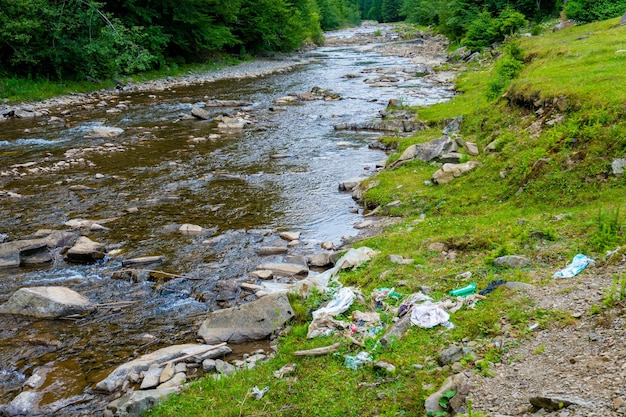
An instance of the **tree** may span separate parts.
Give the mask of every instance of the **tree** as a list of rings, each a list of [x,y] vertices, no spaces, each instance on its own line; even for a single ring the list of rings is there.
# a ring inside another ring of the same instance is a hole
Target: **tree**
[[[384,22],[396,22],[402,20],[403,17],[402,12],[403,0],[382,0],[381,7],[381,17]]]
[[[566,16],[570,19],[582,22],[590,22],[608,19],[622,15],[626,9],[626,0],[569,0],[565,6],[565,10]]]

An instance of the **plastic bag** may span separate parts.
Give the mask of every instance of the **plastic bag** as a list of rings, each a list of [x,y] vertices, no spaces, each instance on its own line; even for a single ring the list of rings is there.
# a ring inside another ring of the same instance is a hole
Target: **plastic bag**
[[[345,366],[351,369],[356,370],[365,363],[373,361],[370,355],[368,352],[361,352],[355,356],[347,355],[345,356],[345,360],[344,362]]]
[[[571,263],[565,268],[561,270],[556,272],[553,276],[553,278],[571,278],[579,274],[583,270],[591,263],[595,262],[594,260],[582,254],[577,254],[573,259]]]
[[[424,328],[431,328],[439,325],[450,326],[449,320],[450,316],[442,307],[429,301],[423,303],[414,307],[411,312],[410,320],[412,324]]]

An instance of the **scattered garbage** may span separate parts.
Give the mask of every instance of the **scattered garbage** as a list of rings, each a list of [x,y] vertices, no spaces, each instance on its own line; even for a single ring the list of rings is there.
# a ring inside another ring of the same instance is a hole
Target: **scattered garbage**
[[[565,268],[561,270],[556,272],[553,276],[553,278],[571,278],[579,274],[583,270],[591,263],[595,262],[594,260],[582,254],[576,254],[571,263]]]
[[[265,394],[269,390],[269,386],[264,387],[263,389],[259,389],[258,386],[255,385],[252,390],[251,395],[256,396],[254,397],[258,400],[261,400]]]
[[[467,296],[476,292],[476,285],[475,283],[471,283],[461,288],[455,289],[450,291],[449,294],[453,296],[458,297],[458,296],[463,297]]]
[[[340,289],[335,295],[328,305],[317,310],[312,313],[313,319],[310,323],[307,338],[312,338],[320,336],[327,336],[331,334],[338,328],[348,328],[350,324],[342,321],[334,320],[333,317],[346,311],[352,304],[356,298],[356,295],[352,289],[346,287]]]
[[[441,306],[430,301],[426,301],[412,308],[410,320],[412,324],[423,328],[431,328],[440,325],[451,328],[452,324],[449,322],[450,316]]]
[[[387,298],[392,297],[390,298],[398,299],[402,298],[403,295],[399,293],[395,292],[395,288],[378,288],[372,292],[372,296],[376,302],[380,302]]]
[[[356,370],[364,364],[367,363],[372,362],[372,356],[367,352],[361,352],[354,356],[350,355],[346,355],[344,363],[346,367],[351,369]]]
[[[497,288],[502,285],[504,285],[508,282],[505,280],[496,280],[491,282],[490,282],[485,289],[482,290],[478,293],[481,295],[486,295],[492,292]]]

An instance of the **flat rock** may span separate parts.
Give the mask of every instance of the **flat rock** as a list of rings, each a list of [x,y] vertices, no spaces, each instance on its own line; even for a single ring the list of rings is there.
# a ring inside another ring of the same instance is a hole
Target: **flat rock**
[[[124,133],[124,130],[120,128],[112,127],[100,126],[95,128],[84,136],[84,137],[88,139],[103,138],[109,138],[116,137]]]
[[[240,130],[244,128],[249,122],[243,119],[239,118],[234,118],[224,117],[221,122],[218,123],[217,128],[221,130]]]
[[[43,394],[36,391],[24,391],[19,394],[6,406],[0,406],[0,411],[3,412],[2,415],[13,416],[29,416],[36,415],[39,408],[38,405],[42,398]]]
[[[46,263],[52,261],[52,254],[50,249],[71,245],[74,243],[78,236],[77,234],[71,232],[57,231],[52,231],[48,236],[35,239],[22,240],[0,243],[0,268],[7,267],[18,267],[22,264]]]
[[[248,341],[265,339],[282,328],[284,324],[293,317],[293,311],[286,294],[270,294],[255,301],[233,308],[215,311],[203,322],[198,332],[199,336],[207,343],[218,343],[222,342],[239,343]]]
[[[478,147],[475,143],[467,142],[465,144],[465,148],[468,154],[472,156],[476,156],[479,155],[479,151]]]
[[[180,391],[182,387],[172,387],[174,388],[135,391],[131,391],[123,396],[107,405],[104,415],[114,417],[136,417],[145,411],[153,407],[164,400],[170,395]]]
[[[149,369],[153,364],[160,364],[183,356],[196,354],[201,355],[206,352],[209,346],[202,344],[184,344],[166,347],[145,355],[119,366],[104,379],[95,386],[97,390],[111,393],[121,388],[132,372],[138,374]]]
[[[274,274],[285,275],[308,275],[308,266],[304,265],[292,263],[265,263],[258,266],[256,270],[271,270]]]
[[[298,232],[294,232],[286,231],[285,232],[281,232],[279,233],[279,237],[284,240],[290,241],[299,240],[302,233]]]
[[[153,364],[144,374],[144,378],[141,384],[140,389],[144,390],[157,387],[160,382],[160,377],[162,373],[164,368],[159,366],[157,364]]]
[[[260,279],[265,280],[269,280],[273,278],[273,272],[270,270],[257,270],[250,272],[247,274],[251,277]]]
[[[65,259],[70,262],[85,263],[91,263],[103,259],[105,255],[104,249],[105,245],[94,241],[82,235],[71,248],[65,253]]]
[[[284,254],[288,252],[288,248],[279,246],[265,246],[260,248],[257,252],[258,255],[263,256],[276,255],[280,254]]]
[[[503,266],[511,268],[520,268],[528,266],[532,263],[531,260],[523,256],[517,255],[507,255],[509,256],[504,256],[494,259],[494,264],[499,266]]]
[[[185,373],[183,372],[177,372],[172,378],[165,382],[159,385],[158,388],[160,390],[165,389],[169,389],[178,387],[182,386],[185,382],[187,377]]]
[[[96,310],[96,305],[80,294],[66,287],[51,286],[49,287],[36,287],[22,288],[16,291],[4,304],[0,305],[0,314],[10,314],[27,316],[41,318],[55,318],[64,317],[72,315],[81,315],[88,314]]]
[[[163,263],[165,258],[162,256],[148,256],[144,257],[141,257],[122,260],[122,266],[126,267],[131,266],[135,266],[153,264],[159,264]]]
[[[184,224],[179,227],[179,232],[185,235],[196,235],[201,234],[204,230],[204,228],[198,225],[190,224]]]
[[[559,410],[567,407],[571,405],[581,405],[588,406],[592,404],[577,398],[563,397],[559,395],[544,395],[532,397],[529,400],[532,405],[536,407],[541,408],[548,410],[553,411]]]
[[[211,119],[211,116],[209,112],[202,108],[198,107],[193,107],[190,114],[196,118],[203,120],[207,120]]]

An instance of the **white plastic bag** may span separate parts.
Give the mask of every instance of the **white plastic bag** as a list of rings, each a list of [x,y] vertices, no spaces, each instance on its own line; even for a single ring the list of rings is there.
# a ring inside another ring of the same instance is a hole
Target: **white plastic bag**
[[[594,260],[582,254],[577,254],[573,259],[571,263],[565,268],[561,270],[556,272],[553,276],[553,278],[571,278],[579,274],[583,270],[591,263],[595,262]]]
[[[412,308],[410,320],[413,325],[425,328],[431,328],[440,325],[449,326],[450,315],[441,307],[437,304],[427,301]]]

